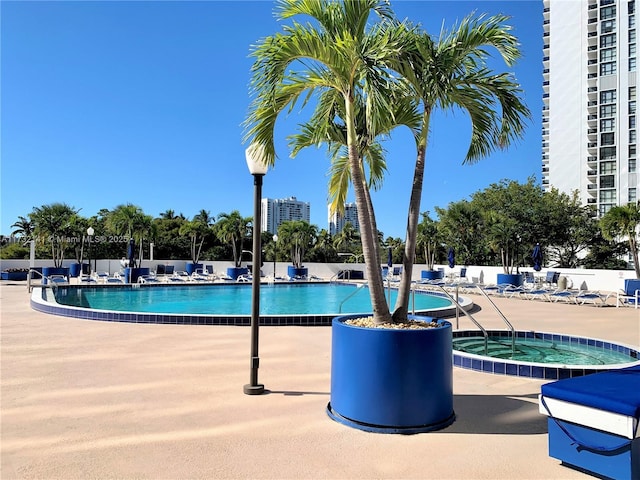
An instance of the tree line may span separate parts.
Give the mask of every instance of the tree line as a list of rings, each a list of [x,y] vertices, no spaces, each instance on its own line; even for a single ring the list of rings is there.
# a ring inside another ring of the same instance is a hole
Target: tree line
[[[581,205],[577,193],[568,195],[555,190],[544,192],[531,177],[526,183],[504,180],[472,194],[469,199],[451,203],[446,208],[436,207],[435,212],[422,212],[418,230],[415,263],[428,266],[446,263],[448,248],[454,248],[457,263],[464,265],[501,265],[508,274],[515,269],[532,265],[531,251],[537,242],[543,249],[545,266],[557,268],[578,268],[626,269],[630,253],[637,266],[638,228],[640,224],[640,207],[636,204],[613,208],[598,221],[593,208]],[[63,203],[54,203],[37,207],[14,223],[11,234],[21,241],[14,242],[2,241],[1,258],[28,258],[29,250],[24,242],[35,238],[38,258],[53,258],[55,265],[70,257],[79,262],[87,259],[90,245],[92,258],[120,258],[126,255],[129,239],[135,239],[138,258],[149,258],[150,244],[154,244],[154,258],[166,260],[188,259],[193,262],[221,260],[233,261],[236,267],[249,259],[242,253],[251,250],[252,218],[235,211],[214,216],[204,208],[190,219],[172,210],[167,210],[154,217],[133,204],[121,204],[111,210],[103,209],[92,217],[83,217],[76,208]],[[304,262],[357,262],[363,258],[359,232],[349,222],[336,236],[305,221],[291,221],[280,224],[276,238],[270,232],[262,232],[263,261],[289,261],[298,268]],[[386,264],[389,248],[394,263],[400,263],[405,246],[401,238],[387,237],[379,230],[380,264]],[[86,231],[93,227],[93,236],[89,238]]]

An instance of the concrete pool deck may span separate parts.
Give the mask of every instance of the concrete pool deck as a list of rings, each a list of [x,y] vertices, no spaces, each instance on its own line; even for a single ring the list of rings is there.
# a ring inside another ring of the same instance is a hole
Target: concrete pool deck
[[[0,285],[1,341],[1,478],[6,479],[71,479],[104,478],[171,479],[212,478],[332,479],[355,478],[513,479],[581,479],[592,478],[568,468],[548,456],[546,418],[538,413],[537,396],[544,381],[486,374],[454,368],[454,405],[457,421],[443,431],[409,436],[372,434],[351,429],[329,419],[324,410],[329,399],[331,331],[329,327],[261,327],[259,379],[270,392],[261,396],[246,396],[241,391],[249,376],[250,328],[244,327],[163,325],[98,322],[47,315],[31,310],[24,281]],[[537,330],[600,338],[633,346],[640,346],[640,313],[638,309],[559,304],[516,299],[492,298],[518,330]],[[487,328],[503,328],[500,318],[481,295],[471,297],[483,309],[473,315]],[[460,329],[474,328],[468,318],[460,317]]]

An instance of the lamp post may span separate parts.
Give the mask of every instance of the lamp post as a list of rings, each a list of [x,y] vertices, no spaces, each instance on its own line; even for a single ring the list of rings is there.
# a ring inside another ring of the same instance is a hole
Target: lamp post
[[[272,238],[274,242],[274,250],[273,269],[273,278],[275,282],[276,276],[276,272],[277,252],[277,247],[278,235],[274,234]]]
[[[244,393],[248,395],[258,395],[264,393],[264,385],[258,383],[259,354],[258,353],[259,342],[260,300],[260,269],[255,269],[255,260],[260,258],[261,250],[261,237],[260,233],[261,225],[261,195],[263,178],[267,171],[268,166],[262,162],[263,152],[261,148],[253,145],[247,149],[245,153],[247,165],[250,173],[254,178],[254,206],[253,229],[253,252],[254,268],[252,274],[252,298],[251,331],[250,374],[250,383],[245,385],[243,389]]]
[[[95,232],[93,228],[88,226],[87,231],[89,246],[89,254],[88,258],[89,262],[89,275],[91,275],[91,252],[92,236],[93,236]]]

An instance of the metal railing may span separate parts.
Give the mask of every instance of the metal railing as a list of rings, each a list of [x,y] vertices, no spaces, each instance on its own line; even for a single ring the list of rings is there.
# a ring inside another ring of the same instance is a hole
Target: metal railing
[[[348,295],[345,299],[343,299],[339,306],[339,312],[337,313],[342,313],[342,308],[343,304],[347,302],[348,300],[354,296],[362,289],[367,285],[365,284],[357,284],[356,286],[356,290]]]
[[[458,300],[458,288],[456,285],[456,299],[441,285],[435,284],[430,285],[439,288],[456,306],[456,329],[458,329],[459,313],[460,309],[482,332],[484,337],[484,355],[488,355],[488,333],[484,327],[468,312],[461,305]]]

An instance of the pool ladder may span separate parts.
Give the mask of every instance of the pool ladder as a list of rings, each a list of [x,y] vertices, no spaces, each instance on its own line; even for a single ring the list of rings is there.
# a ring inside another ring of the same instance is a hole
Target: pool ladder
[[[468,312],[459,303],[458,287],[456,285],[455,299],[442,285],[433,285],[440,289],[456,306],[456,329],[459,329],[459,311],[461,311],[482,331],[484,338],[484,354],[488,355],[488,333],[484,327]],[[516,351],[515,343],[516,337],[514,328],[497,306],[493,301],[481,287],[478,287],[480,291],[498,313],[511,332],[511,342],[512,354]]]

